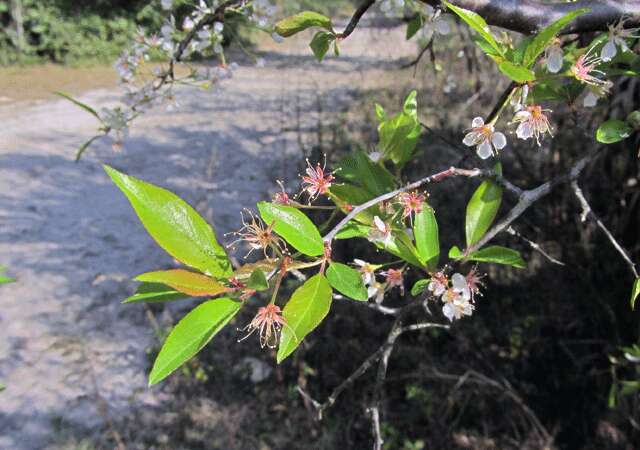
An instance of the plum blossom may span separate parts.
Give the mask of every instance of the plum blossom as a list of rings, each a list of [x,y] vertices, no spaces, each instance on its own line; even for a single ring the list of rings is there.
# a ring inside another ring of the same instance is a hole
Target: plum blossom
[[[609,25],[609,36],[607,41],[601,50],[600,56],[603,62],[607,62],[612,60],[617,55],[617,46],[624,52],[629,52],[630,49],[625,39],[632,39],[640,37],[637,33],[640,29],[636,28],[624,29],[624,22],[627,20],[620,20],[616,25]]]
[[[505,135],[503,133],[494,131],[494,126],[490,123],[485,125],[483,118],[479,117],[475,117],[472,122],[472,127],[463,139],[463,144],[470,147],[475,146],[477,155],[482,159],[486,159],[493,155],[497,154],[497,152],[505,147],[507,143]]]
[[[549,46],[547,48],[545,52],[545,63],[548,71],[552,73],[558,73],[562,69],[564,56],[562,47],[559,39],[555,39],[553,43]]]
[[[161,0],[161,6],[164,11],[168,11],[171,10],[173,2],[173,0]]]
[[[389,269],[381,274],[386,277],[386,290],[391,289],[394,287],[399,287],[402,295],[404,295],[404,282],[403,277],[402,270],[396,269]]]
[[[279,185],[281,190],[280,191],[275,193],[272,199],[273,203],[285,205],[289,205],[291,202],[289,196],[285,190],[283,183],[279,180],[276,180],[277,184]]]
[[[596,75],[604,75],[604,72],[596,69],[602,62],[601,58],[591,54],[594,48],[592,46],[586,53],[580,56],[576,62],[571,68],[571,72],[576,79],[586,84],[599,86],[607,84],[607,81],[597,77]]]
[[[583,106],[588,108],[596,106],[598,100],[608,95],[613,85],[612,81],[608,81],[602,85],[587,85],[587,93],[583,99]]]
[[[368,298],[373,299],[375,303],[380,304],[384,299],[386,285],[375,280],[367,289]]]
[[[474,267],[466,274],[465,279],[471,295],[471,302],[475,302],[475,295],[481,295],[480,291],[480,287],[484,285],[482,281],[483,275],[479,275],[477,271],[477,267]]]
[[[272,303],[264,307],[260,307],[256,315],[249,324],[241,330],[248,333],[237,342],[245,340],[255,332],[259,332],[261,347],[275,348],[278,344],[281,330],[286,325],[286,321],[282,316],[282,310],[276,305]]]
[[[246,210],[251,218],[251,222],[246,222],[244,216],[241,212],[242,223],[243,225],[239,231],[231,233],[239,238],[229,244],[227,248],[234,248],[239,242],[245,242],[249,245],[250,250],[245,257],[252,253],[255,250],[263,250],[264,256],[268,258],[267,251],[269,249],[281,251],[285,248],[282,240],[273,233],[273,228],[274,222],[267,226],[261,219],[257,217],[250,211]]]
[[[442,295],[448,287],[449,282],[447,276],[441,270],[440,272],[432,273],[430,282],[428,285],[428,289],[434,296],[438,297]]]
[[[463,294],[455,290],[455,288],[449,288],[442,296],[442,300],[444,303],[442,310],[446,318],[453,322],[454,319],[460,319],[464,316],[470,316],[475,308],[473,304],[471,304],[469,298],[465,298]]]
[[[399,195],[398,198],[400,203],[403,208],[403,212],[402,217],[404,218],[409,217],[413,214],[417,214],[421,212],[423,208],[423,204],[425,200],[425,196],[416,192],[406,192]]]
[[[543,109],[538,105],[529,105],[524,109],[516,113],[512,121],[519,124],[516,130],[516,136],[520,139],[527,140],[530,138],[535,137],[538,146],[541,146],[540,141],[546,132],[553,136],[551,126],[545,112],[551,112],[549,109]]]
[[[334,176],[330,173],[325,174],[325,167],[321,167],[319,163],[317,163],[315,168],[311,166],[309,160],[307,160],[308,167],[306,171],[307,176],[302,176],[303,192],[307,192],[309,195],[309,203],[316,199],[319,195],[328,193],[334,179]]]
[[[428,40],[432,38],[435,33],[442,36],[450,35],[451,29],[450,22],[441,15],[441,9],[435,9],[429,5],[422,5],[424,14],[427,19],[425,24],[423,25],[421,33],[424,39]]]
[[[362,278],[364,284],[368,286],[375,283],[375,266],[363,260],[359,259],[354,259],[354,265],[358,266],[358,270],[361,274]]]
[[[383,243],[385,248],[388,246],[391,241],[392,237],[392,233],[391,226],[387,223],[382,220],[379,216],[374,216],[374,225],[369,233],[369,237],[374,241]]]

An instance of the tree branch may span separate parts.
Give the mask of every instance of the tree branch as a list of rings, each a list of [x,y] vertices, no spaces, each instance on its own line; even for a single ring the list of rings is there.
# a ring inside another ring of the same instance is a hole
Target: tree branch
[[[376,0],[364,0],[356,10],[353,15],[343,32],[336,35],[337,39],[343,39],[347,37],[354,31],[360,20],[370,7],[374,4]]]
[[[590,11],[578,17],[563,30],[562,34],[600,31],[606,30],[608,25],[615,23],[624,17],[630,19],[625,23],[625,27],[635,27],[640,25],[640,2],[632,0],[580,0],[564,3],[547,3],[536,0],[450,0],[453,5],[475,12],[483,17],[489,25],[494,25],[509,30],[527,34],[533,34],[561,18],[571,11],[587,7]],[[419,0],[432,6],[441,6],[442,2],[438,0]]]
[[[582,190],[579,186],[577,180],[573,180],[571,184],[574,193],[582,208],[581,221],[584,222],[590,217],[607,237],[613,246],[622,257],[629,267],[636,279],[640,277],[634,263],[630,258],[625,250],[617,241],[612,234],[600,219],[593,211]]]

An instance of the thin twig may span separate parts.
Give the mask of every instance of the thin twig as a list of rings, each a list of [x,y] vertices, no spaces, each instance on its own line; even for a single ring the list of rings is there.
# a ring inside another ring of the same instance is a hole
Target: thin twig
[[[357,8],[349,22],[343,32],[336,35],[336,39],[343,39],[347,37],[354,31],[360,20],[370,7],[374,4],[376,0],[366,0]]]
[[[558,260],[547,253],[540,245],[524,236],[513,228],[511,225],[505,231],[510,234],[519,238],[524,241],[534,250],[538,252],[542,255],[552,263],[563,266],[566,264]]]
[[[618,242],[613,235],[599,218],[593,211],[577,181],[578,180],[573,180],[571,184],[573,191],[581,206],[582,212],[580,217],[582,222],[586,222],[587,218],[591,218],[607,237],[613,246],[622,257],[629,267],[635,277],[636,278],[640,278],[635,264],[630,258],[625,250]]]
[[[418,64],[422,58],[425,53],[430,49],[432,49],[433,43],[433,36],[432,36],[427,43],[420,51],[414,60],[401,66],[402,69],[405,69],[410,68]]]

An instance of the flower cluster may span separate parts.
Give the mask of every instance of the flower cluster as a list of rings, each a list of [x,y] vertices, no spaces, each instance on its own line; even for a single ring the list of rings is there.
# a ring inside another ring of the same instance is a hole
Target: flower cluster
[[[354,259],[354,263],[361,274],[364,285],[367,289],[368,297],[378,304],[382,303],[386,292],[395,287],[399,288],[403,296],[404,292],[404,282],[402,270],[391,268],[385,271],[379,272],[384,278],[384,282],[379,282],[376,278],[376,271],[380,266],[374,265],[359,259]]]
[[[481,277],[473,267],[466,276],[459,273],[455,273],[449,278],[443,271],[431,274],[431,280],[428,286],[428,290],[435,298],[439,297],[443,305],[442,310],[444,315],[451,321],[455,319],[460,319],[464,316],[471,316],[475,308],[475,296],[480,294],[480,287],[482,286]]]

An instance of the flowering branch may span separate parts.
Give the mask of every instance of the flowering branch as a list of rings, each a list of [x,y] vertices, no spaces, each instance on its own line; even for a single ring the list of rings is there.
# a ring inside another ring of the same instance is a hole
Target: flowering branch
[[[423,185],[435,182],[439,182],[447,178],[458,176],[463,176],[471,178],[478,176],[482,173],[479,169],[464,169],[453,167],[447,169],[428,176],[397,189],[383,194],[355,207],[328,233],[324,236],[323,240],[329,244],[335,237],[338,232],[345,226],[357,215],[363,211],[383,201],[391,199],[401,193],[419,188]]]
[[[634,263],[630,258],[625,250],[617,241],[612,234],[600,219],[593,211],[577,181],[578,180],[573,180],[571,184],[574,193],[582,208],[581,218],[581,222],[585,222],[587,218],[591,218],[607,237],[614,247],[629,266],[636,279],[640,278],[639,274]]]
[[[470,10],[484,17],[488,24],[525,34],[533,34],[563,17],[572,11],[583,8],[590,10],[576,19],[563,30],[562,34],[589,32],[606,30],[608,25],[618,22],[623,18],[630,19],[625,23],[625,27],[635,27],[640,25],[640,2],[632,0],[580,0],[564,3],[548,3],[536,0],[450,0],[453,5]],[[419,0],[434,7],[443,5],[440,0]]]

